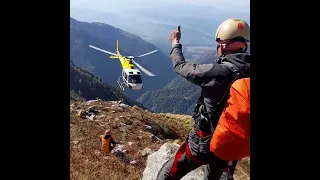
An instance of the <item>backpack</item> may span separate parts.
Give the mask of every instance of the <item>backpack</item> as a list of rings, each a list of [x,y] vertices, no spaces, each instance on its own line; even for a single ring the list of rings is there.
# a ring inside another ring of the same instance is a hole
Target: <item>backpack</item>
[[[218,158],[225,160],[239,160],[245,157],[250,156],[250,78],[242,78],[238,79],[231,84],[229,92],[229,96],[226,103],[218,122],[217,126],[213,133],[212,138],[210,142],[210,151],[214,153]]]

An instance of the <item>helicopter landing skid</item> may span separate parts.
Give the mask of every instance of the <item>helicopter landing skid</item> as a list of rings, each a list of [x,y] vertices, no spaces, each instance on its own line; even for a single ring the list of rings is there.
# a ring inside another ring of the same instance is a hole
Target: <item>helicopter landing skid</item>
[[[121,81],[121,76],[120,76],[117,81],[118,84],[121,90],[122,89],[124,92],[124,88],[122,84],[124,83],[122,82]]]

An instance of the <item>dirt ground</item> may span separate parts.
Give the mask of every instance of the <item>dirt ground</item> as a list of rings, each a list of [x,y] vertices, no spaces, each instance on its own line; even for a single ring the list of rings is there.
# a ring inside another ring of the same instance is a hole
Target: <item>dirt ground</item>
[[[146,111],[136,107],[129,107],[125,108],[119,107],[117,102],[106,102],[99,100],[98,101],[82,102],[70,102],[70,176],[71,180],[98,180],[102,179],[123,180],[138,180],[142,178],[142,173],[146,165],[146,160],[147,156],[143,157],[140,152],[145,148],[149,148],[155,151],[163,144],[169,141],[171,142],[175,140],[182,141],[186,136],[190,126],[191,116],[168,114],[158,114]],[[122,162],[112,154],[108,156],[103,156],[99,151],[99,135],[102,135],[106,129],[110,129],[115,141],[124,146],[126,157]],[[174,138],[165,139],[160,142],[153,142],[148,128],[150,125],[150,120],[161,126],[169,128],[176,133]],[[239,180],[246,180],[250,179],[250,158],[240,161],[238,164],[235,178]],[[86,110],[90,107],[99,111],[94,120],[78,118],[78,112],[82,110]],[[129,163],[134,161],[134,164]]]

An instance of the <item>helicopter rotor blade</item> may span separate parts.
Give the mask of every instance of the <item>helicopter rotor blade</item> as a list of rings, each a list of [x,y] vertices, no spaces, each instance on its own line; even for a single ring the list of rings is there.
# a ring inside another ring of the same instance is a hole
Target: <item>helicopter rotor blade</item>
[[[151,51],[147,53],[137,56],[135,57],[141,57],[154,53],[158,51],[159,50],[154,50],[152,51]]]
[[[92,45],[90,45],[88,46],[99,51],[109,54],[115,56],[119,56],[117,54],[104,50],[99,48]]]
[[[144,68],[139,64],[133,60],[131,61],[142,71],[149,76],[157,76],[155,75]]]

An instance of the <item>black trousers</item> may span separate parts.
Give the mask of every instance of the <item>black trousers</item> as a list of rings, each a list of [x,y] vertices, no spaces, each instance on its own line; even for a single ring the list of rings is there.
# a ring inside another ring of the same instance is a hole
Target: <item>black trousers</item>
[[[176,180],[180,179],[188,173],[193,170],[201,166],[201,165],[205,165],[205,175],[204,179],[207,180],[220,180],[221,177],[224,170],[227,166],[227,165],[226,161],[224,161],[216,157],[212,154],[208,156],[207,161],[198,161],[196,156],[192,156],[190,157],[191,152],[190,151],[191,148],[188,147],[187,142],[184,142],[179,149],[174,157],[173,157],[164,164],[160,170],[157,176],[157,180]]]
[[[238,160],[233,160],[235,161],[230,161],[228,165],[228,171],[230,176],[234,176],[233,175],[235,171],[236,166],[238,162]]]
[[[209,149],[211,137],[210,135],[206,136],[200,137],[195,130],[191,130],[188,135],[188,137],[173,157],[164,164],[160,170],[157,176],[157,180],[176,180],[180,179],[188,173],[193,170],[201,166],[201,165],[205,165],[205,180],[222,180],[233,179],[233,175],[236,165],[238,161],[228,161],[222,160],[213,154]]]

